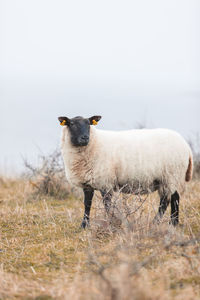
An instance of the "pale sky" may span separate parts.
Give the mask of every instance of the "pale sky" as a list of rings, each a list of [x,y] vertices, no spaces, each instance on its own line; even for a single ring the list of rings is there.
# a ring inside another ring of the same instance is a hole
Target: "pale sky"
[[[21,154],[32,160],[38,155],[38,148],[45,152],[50,152],[59,144],[60,127],[56,118],[60,115],[71,117],[81,115],[86,117],[101,113],[102,117],[99,128],[114,130],[132,128],[139,122],[145,122],[148,127],[165,127],[177,130],[187,138],[196,132],[200,132],[200,123],[199,119],[200,103],[200,0],[177,0],[103,1],[66,1],[37,0],[33,1],[21,0],[0,0],[0,132],[1,136],[0,159],[0,172],[14,172],[23,168]]]

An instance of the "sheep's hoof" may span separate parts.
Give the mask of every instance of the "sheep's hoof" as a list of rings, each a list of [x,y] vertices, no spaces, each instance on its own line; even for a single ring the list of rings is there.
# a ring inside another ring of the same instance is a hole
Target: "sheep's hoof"
[[[170,222],[168,223],[174,226],[175,227],[179,224],[179,220],[176,218],[171,218]]]
[[[83,220],[81,224],[81,228],[86,229],[84,228],[89,227],[89,220]]]
[[[158,214],[154,217],[153,222],[154,225],[159,225],[161,222],[161,218]]]

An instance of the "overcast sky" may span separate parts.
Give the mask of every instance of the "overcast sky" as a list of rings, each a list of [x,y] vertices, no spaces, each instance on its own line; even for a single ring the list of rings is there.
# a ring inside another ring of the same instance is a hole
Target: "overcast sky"
[[[32,1],[22,0],[0,0],[0,132],[1,136],[0,159],[0,172],[10,172],[22,169],[22,154],[31,160],[38,155],[38,149],[44,152],[50,151],[58,145],[61,129],[56,118],[60,115],[72,116],[81,115],[87,117],[100,113],[103,117],[98,128],[114,130],[132,128],[139,122],[145,123],[148,127],[167,127],[177,130],[187,138],[196,132],[200,132],[200,17],[200,0],[132,0],[114,1],[76,0],[66,1],[36,0]]]

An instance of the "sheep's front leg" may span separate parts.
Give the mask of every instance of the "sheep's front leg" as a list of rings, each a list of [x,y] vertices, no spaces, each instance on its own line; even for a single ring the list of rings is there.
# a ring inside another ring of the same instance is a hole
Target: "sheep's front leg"
[[[84,228],[89,225],[89,220],[90,212],[92,201],[93,196],[94,194],[94,190],[91,188],[88,187],[83,189],[84,195],[84,202],[85,210],[83,220],[81,226],[83,228]]]
[[[110,210],[111,204],[112,193],[111,192],[101,191],[100,190],[103,200],[104,206],[106,210],[107,214],[108,214]]]

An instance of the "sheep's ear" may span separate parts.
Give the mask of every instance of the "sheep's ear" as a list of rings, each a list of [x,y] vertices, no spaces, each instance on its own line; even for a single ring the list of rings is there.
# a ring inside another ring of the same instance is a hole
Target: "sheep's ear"
[[[97,125],[98,122],[101,118],[101,116],[91,116],[93,117],[89,118],[90,125]]]
[[[67,125],[68,127],[70,123],[70,119],[66,117],[58,117],[59,122],[60,120],[60,125],[63,126]]]

